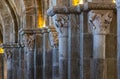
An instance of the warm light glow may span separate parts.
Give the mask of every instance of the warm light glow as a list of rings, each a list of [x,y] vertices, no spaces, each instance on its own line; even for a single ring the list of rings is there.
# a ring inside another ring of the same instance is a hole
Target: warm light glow
[[[83,4],[83,0],[80,0],[79,4]]]
[[[113,3],[116,3],[116,0],[113,0]]]
[[[44,16],[41,12],[39,12],[38,19],[38,28],[42,28],[45,27],[45,23]]]
[[[4,49],[0,48],[0,52],[1,54],[4,53]]]
[[[83,4],[83,0],[73,0],[72,4],[76,6],[76,5]]]
[[[72,4],[76,6],[77,5],[79,4],[79,0],[73,0],[72,3]]]

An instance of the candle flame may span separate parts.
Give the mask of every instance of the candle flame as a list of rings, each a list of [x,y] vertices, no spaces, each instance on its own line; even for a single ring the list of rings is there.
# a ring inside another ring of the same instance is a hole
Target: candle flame
[[[4,53],[4,49],[0,48],[0,54],[3,54]]]
[[[42,28],[45,27],[45,21],[44,16],[42,12],[43,11],[38,11],[38,28]]]
[[[73,0],[72,3],[75,7],[76,6],[80,4],[83,4],[83,0]]]

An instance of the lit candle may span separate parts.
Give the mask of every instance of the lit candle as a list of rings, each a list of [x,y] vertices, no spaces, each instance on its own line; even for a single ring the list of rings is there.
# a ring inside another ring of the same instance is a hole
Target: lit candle
[[[45,27],[45,19],[44,21],[43,17],[39,16],[41,17],[38,17],[38,28],[42,28]]]
[[[83,0],[72,0],[72,4],[75,6],[81,4],[83,4]]]
[[[0,54],[3,54],[4,53],[4,49],[0,48]]]
[[[72,4],[75,6],[79,4],[79,0],[72,0]]]

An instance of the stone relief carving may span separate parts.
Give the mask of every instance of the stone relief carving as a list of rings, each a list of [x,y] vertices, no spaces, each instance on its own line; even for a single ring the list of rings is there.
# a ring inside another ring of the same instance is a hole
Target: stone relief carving
[[[51,46],[56,47],[58,46],[58,33],[56,32],[50,32],[49,34]]]
[[[35,39],[34,35],[25,35],[24,38],[24,44],[27,49],[30,50],[34,49],[35,43]]]
[[[98,10],[94,10],[89,12],[89,17],[88,21],[91,28],[93,32],[98,33],[109,33],[110,26],[113,18],[113,12],[109,10],[109,11]]]
[[[5,54],[4,55],[6,59],[10,60],[12,58],[13,52],[12,54],[12,49],[5,49]]]
[[[57,30],[59,33],[63,33],[62,28],[67,28],[69,23],[69,16],[67,15],[56,15],[55,21],[55,25],[57,29]]]

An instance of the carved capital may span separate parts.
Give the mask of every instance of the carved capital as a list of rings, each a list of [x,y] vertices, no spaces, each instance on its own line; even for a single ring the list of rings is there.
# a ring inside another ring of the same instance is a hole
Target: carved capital
[[[62,34],[66,33],[66,29],[68,28],[69,24],[69,16],[64,14],[57,14],[54,18],[54,22],[57,32],[60,32],[58,33]]]
[[[35,38],[33,34],[25,34],[23,40],[25,46],[27,50],[33,50],[35,45]]]
[[[50,31],[49,36],[50,42],[52,47],[58,47],[58,34],[54,27],[53,27],[48,30]]]
[[[4,57],[5,55],[5,59],[9,60],[12,59],[13,54],[13,50],[9,48],[6,48],[5,50]]]
[[[89,20],[88,18],[89,25],[92,30],[93,33],[104,34],[108,34],[110,31],[110,26],[113,19],[113,11],[111,10],[93,10],[89,12]]]

